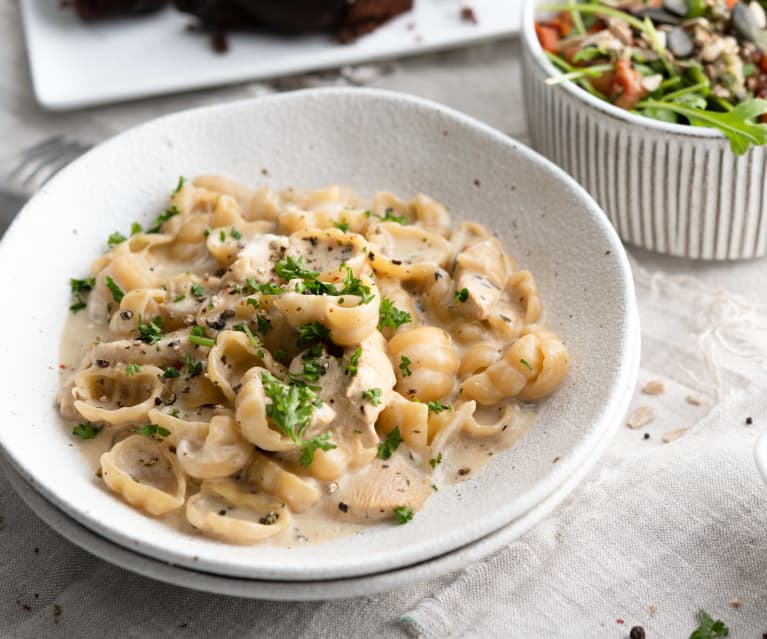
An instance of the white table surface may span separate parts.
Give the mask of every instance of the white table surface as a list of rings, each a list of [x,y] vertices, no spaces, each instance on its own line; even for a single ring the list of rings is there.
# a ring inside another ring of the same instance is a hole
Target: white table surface
[[[263,83],[255,83],[64,113],[49,114],[34,103],[17,4],[14,0],[0,0],[0,175],[21,149],[54,134],[66,134],[91,144],[145,120],[180,109],[295,88],[336,83],[365,85],[411,93],[438,101],[472,115],[522,141],[528,142],[520,84],[519,42],[514,39],[378,65]],[[17,601],[0,602],[0,636],[75,636],[66,632],[64,621],[73,601],[115,602],[122,594],[106,583],[102,593],[82,592],[82,577],[89,574],[90,582],[118,577],[132,588],[125,606],[140,617],[142,608],[135,600],[143,590],[150,599],[162,598],[169,587],[127,575],[61,540],[34,517],[0,477],[0,548],[9,518],[14,517],[15,541],[29,540],[18,552],[18,558],[3,564],[0,553],[0,593]],[[450,577],[428,584],[410,587],[385,600],[369,598],[358,604],[339,602],[294,606],[290,615],[296,615],[285,636],[333,636],[331,629],[346,628],[335,636],[358,636],[359,627],[383,636],[407,636],[405,628],[396,624],[398,617],[450,583]],[[681,276],[694,276],[708,290],[720,289],[756,304],[767,303],[767,260],[732,263],[701,263],[629,249],[649,293],[652,274],[659,272],[679,285]],[[77,615],[93,615],[93,636],[206,636],[199,622],[197,634],[184,623],[182,613],[150,606],[152,623],[136,618],[128,629],[116,630],[92,607],[83,605]],[[247,624],[233,616],[253,605],[211,596],[205,603],[205,614],[215,617],[225,613],[239,636],[269,636],[269,625]],[[760,597],[764,610],[748,617],[750,634],[736,635],[757,637],[754,624],[764,622],[763,631],[767,632],[767,574]],[[725,385],[746,385],[751,378],[746,369],[730,365],[724,374]],[[645,343],[643,370],[656,371],[660,354],[654,350],[654,338]],[[636,446],[636,432],[622,429],[611,450],[614,457],[622,446]],[[658,308],[650,304],[642,310],[642,321],[662,326]],[[275,624],[284,610],[260,604],[263,620]],[[670,335],[658,336],[658,341],[674,342],[673,331],[686,332],[682,324],[668,323]],[[56,564],[56,574],[49,574],[38,565],[43,558]],[[54,624],[53,607],[66,600],[70,603]],[[560,628],[539,636],[581,636]],[[603,636],[626,637],[629,629],[620,627]],[[174,587],[174,601],[183,602],[187,597],[183,591]],[[189,592],[189,603],[200,607],[200,598]],[[661,447],[659,432],[651,444]],[[31,545],[41,549],[32,553]]]

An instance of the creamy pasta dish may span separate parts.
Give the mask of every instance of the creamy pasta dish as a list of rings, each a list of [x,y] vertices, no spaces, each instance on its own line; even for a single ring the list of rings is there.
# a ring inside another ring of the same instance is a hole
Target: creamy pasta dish
[[[379,520],[407,523],[442,484],[472,477],[496,450],[511,446],[532,423],[535,403],[553,392],[568,372],[568,354],[560,338],[543,324],[542,304],[531,272],[518,269],[499,241],[477,222],[452,224],[446,207],[422,193],[407,203],[384,191],[364,203],[349,189],[333,186],[315,192],[252,190],[221,177],[203,176],[188,184],[181,178],[164,212],[150,225],[111,234],[106,252],[93,263],[89,277],[71,280],[72,306],[62,342],[62,381],[57,403],[106,488],[132,506],[193,533],[236,544],[315,542]]]

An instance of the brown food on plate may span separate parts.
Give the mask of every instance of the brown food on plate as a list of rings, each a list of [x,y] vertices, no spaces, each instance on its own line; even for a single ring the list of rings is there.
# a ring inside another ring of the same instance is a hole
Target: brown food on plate
[[[72,0],[66,4],[74,7],[81,19],[86,20],[91,20],[109,16],[124,14],[147,13],[157,10],[167,5],[167,0]]]
[[[280,33],[293,34],[331,30],[336,30],[340,42],[350,42],[360,36],[371,32],[393,17],[412,9],[413,0],[358,0],[350,2],[343,0],[175,0],[174,4],[179,10],[196,15],[204,29],[214,31],[224,31],[260,28]]]

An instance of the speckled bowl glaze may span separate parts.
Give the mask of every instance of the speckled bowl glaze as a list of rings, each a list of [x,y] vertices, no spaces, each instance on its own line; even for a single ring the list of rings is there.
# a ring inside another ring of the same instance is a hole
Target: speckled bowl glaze
[[[543,80],[560,73],[544,55],[534,29],[535,10],[544,0],[526,0],[523,10],[521,33],[523,48],[523,80],[528,125],[534,148],[566,170],[600,203],[624,242],[669,255],[712,260],[753,258],[767,255],[767,146],[755,147],[741,157],[733,154],[725,137],[717,130],[666,123],[635,115],[595,97],[571,82],[548,87]]]
[[[760,436],[755,447],[755,460],[759,471],[766,484],[767,482],[767,433]]]
[[[65,514],[112,542],[143,555],[199,571],[255,579],[291,581],[328,580],[378,573],[429,560],[478,540],[532,510],[566,483],[615,430],[630,398],[637,372],[638,321],[630,268],[619,239],[596,203],[564,172],[519,143],[459,113],[416,98],[372,90],[332,89],[294,93],[184,112],[152,121],[104,143],[65,169],[26,206],[0,243],[0,269],[7,274],[24,269],[24,277],[8,277],[3,287],[6,300],[19,300],[18,312],[0,314],[0,330],[14,339],[0,340],[0,360],[5,392],[0,411],[0,445],[16,471]],[[363,197],[385,188],[409,198],[422,190],[447,204],[455,219],[476,219],[495,231],[521,265],[536,274],[549,319],[570,348],[572,368],[562,387],[542,407],[537,424],[514,448],[496,456],[469,481],[439,490],[408,526],[382,524],[327,543],[290,548],[266,546],[240,547],[185,535],[133,509],[106,491],[94,475],[55,410],[59,333],[69,305],[68,277],[86,272],[110,233],[135,221],[152,219],[180,174],[190,176],[218,172],[245,183],[314,188],[336,182],[352,185]]]

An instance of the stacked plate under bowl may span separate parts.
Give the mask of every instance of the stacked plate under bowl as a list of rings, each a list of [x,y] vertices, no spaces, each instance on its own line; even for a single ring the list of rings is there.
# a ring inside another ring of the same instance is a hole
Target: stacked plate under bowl
[[[194,588],[250,597],[282,599],[319,599],[370,594],[458,569],[519,537],[553,510],[597,461],[624,415],[638,371],[639,329],[630,270],[623,248],[603,212],[569,176],[519,143],[461,114],[419,99],[369,90],[333,90],[302,92],[184,112],[153,121],[106,142],[71,165],[45,187],[23,211],[0,243],[0,269],[9,276],[4,286],[5,311],[0,318],[4,398],[0,411],[0,446],[9,480],[38,515],[69,539],[102,558],[148,576]],[[116,500],[95,477],[55,409],[59,336],[69,302],[67,277],[85,271],[107,235],[158,209],[177,176],[220,173],[245,183],[312,188],[343,182],[365,195],[381,188],[404,194],[428,193],[446,204],[455,219],[474,219],[495,232],[520,265],[535,273],[549,318],[563,337],[571,356],[571,369],[562,387],[542,405],[536,424],[515,447],[497,455],[473,479],[441,489],[406,527],[382,524],[321,544],[289,548],[269,546],[237,547],[180,533]]]

